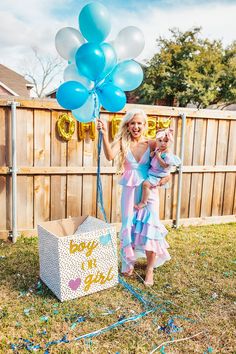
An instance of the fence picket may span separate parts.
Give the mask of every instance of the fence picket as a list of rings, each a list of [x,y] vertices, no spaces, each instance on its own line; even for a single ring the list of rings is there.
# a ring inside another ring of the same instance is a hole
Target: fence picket
[[[225,165],[227,161],[228,135],[229,137],[229,121],[224,120],[220,121],[219,120],[218,135],[217,143],[216,160],[216,165]],[[218,172],[220,173],[215,173],[214,186],[213,190],[214,196],[212,206],[212,214],[213,216],[218,215],[222,215],[223,204],[224,194],[223,196],[224,191],[225,173],[222,173]]]
[[[236,185],[236,174],[234,173],[226,173],[225,176],[224,196],[223,205],[223,215],[229,215],[233,214],[234,198],[235,189]],[[236,165],[236,122],[232,121],[230,125],[229,141],[228,145],[227,160],[227,165]]]

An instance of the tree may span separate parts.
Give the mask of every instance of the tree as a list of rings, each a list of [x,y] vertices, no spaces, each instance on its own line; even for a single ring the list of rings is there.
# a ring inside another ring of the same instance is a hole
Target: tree
[[[231,45],[227,47],[224,54],[223,61],[224,66],[219,79],[219,86],[220,88],[218,94],[218,99],[217,103],[223,108],[227,106],[236,102],[236,41],[234,41]]]
[[[175,104],[184,107],[191,103],[195,104],[198,108],[204,108],[212,104],[231,102],[236,99],[235,84],[236,75],[235,77],[236,67],[235,58],[236,48],[235,44],[224,50],[221,40],[211,41],[199,38],[201,28],[195,28],[191,31],[181,32],[177,29],[170,29],[172,35],[171,39],[165,39],[161,37],[157,40],[159,50],[148,63],[145,73],[144,83],[135,93],[139,98],[139,103],[156,104],[158,99],[165,99],[167,105],[171,106]]]
[[[37,97],[42,97],[45,95],[46,91],[56,78],[61,72],[64,65],[63,61],[58,57],[45,56],[40,54],[38,48],[32,48],[33,53],[33,57],[31,60],[25,61],[24,66],[24,77],[34,85],[34,91]]]

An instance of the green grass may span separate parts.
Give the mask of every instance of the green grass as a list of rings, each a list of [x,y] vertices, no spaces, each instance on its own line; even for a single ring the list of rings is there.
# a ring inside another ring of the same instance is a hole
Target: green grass
[[[151,289],[146,289],[136,275],[127,281],[134,287],[140,289],[143,296],[152,300],[153,306],[158,305],[158,309],[139,320],[122,325],[90,340],[73,341],[74,338],[110,325],[123,318],[127,318],[144,311],[142,304],[120,285],[110,289],[68,302],[60,303],[46,286],[38,284],[38,274],[39,270],[37,238],[28,239],[21,237],[15,244],[0,242],[0,287],[1,291],[0,308],[1,336],[0,353],[12,353],[11,343],[18,345],[18,353],[30,352],[23,346],[21,338],[27,339],[44,347],[47,342],[60,339],[66,334],[70,342],[49,346],[49,353],[149,353],[163,342],[191,337],[196,334],[201,333],[193,338],[163,346],[155,353],[236,353],[235,331],[236,305],[235,289],[236,257],[236,224],[227,224],[202,227],[192,227],[169,231],[168,239],[172,261],[155,271],[155,286]],[[171,318],[180,330],[170,333],[162,329]],[[144,278],[145,265],[143,260],[137,264],[136,272]],[[82,315],[86,321],[79,323],[74,321]],[[41,349],[37,353],[44,353],[45,350]]]

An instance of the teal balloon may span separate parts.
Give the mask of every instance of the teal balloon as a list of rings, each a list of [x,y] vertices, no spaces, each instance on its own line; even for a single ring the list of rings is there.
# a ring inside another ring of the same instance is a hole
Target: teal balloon
[[[108,79],[109,82],[118,87],[124,91],[131,91],[137,88],[142,83],[143,79],[143,70],[141,66],[136,61],[132,60],[125,60],[127,61],[120,62],[115,68],[109,76]]]
[[[104,83],[104,84],[97,88],[97,93],[101,104],[107,111],[114,112],[121,110],[125,105],[126,103],[126,96],[124,92],[119,88],[109,83]]]
[[[105,56],[103,51],[100,45],[95,43],[85,43],[78,49],[75,56],[76,62],[77,67],[80,73],[91,80],[94,81],[100,76],[103,71],[105,67]]]
[[[76,81],[68,81],[59,86],[59,87],[56,94],[56,98],[58,102],[62,107],[66,109],[73,110],[82,106],[86,101],[88,97],[89,93],[87,89],[80,83]]]
[[[102,43],[100,45],[103,51],[105,58],[105,66],[99,78],[100,80],[104,78],[110,73],[112,72],[112,71],[115,67],[117,63],[117,57],[115,51],[110,43]]]
[[[89,42],[99,43],[103,42],[110,32],[111,28],[111,24],[109,12],[105,6],[98,2],[92,2],[83,7],[80,13],[78,18],[80,31],[87,40]]]
[[[87,123],[92,121],[96,118],[94,117],[95,109],[95,99],[98,103],[98,99],[96,94],[94,94],[90,93],[88,98],[84,104],[79,108],[71,111],[76,120],[83,123]]]

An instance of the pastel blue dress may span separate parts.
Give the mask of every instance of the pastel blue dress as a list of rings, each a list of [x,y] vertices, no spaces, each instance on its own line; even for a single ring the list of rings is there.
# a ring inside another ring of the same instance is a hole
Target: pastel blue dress
[[[165,263],[170,257],[168,250],[167,250],[169,246],[165,238],[168,232],[159,219],[159,201],[158,188],[154,188],[150,190],[150,196],[148,200],[147,206],[139,210],[134,209],[134,205],[140,202],[142,193],[142,183],[147,178],[150,165],[150,147],[148,147],[141,158],[138,163],[129,149],[124,165],[124,172],[120,181],[120,185],[122,185],[121,205],[122,221],[122,225],[120,233],[121,247],[122,273],[127,272],[132,269],[137,258],[142,257],[146,257],[146,251],[153,251],[156,255],[155,268]]]
[[[154,187],[158,185],[161,179],[162,178],[167,176],[171,173],[170,172],[172,166],[178,166],[182,163],[179,157],[170,152],[166,152],[161,154],[161,157],[168,166],[169,167],[162,167],[159,162],[156,156],[156,153],[154,156],[151,160],[150,167],[148,171],[148,176],[147,181]],[[164,186],[163,184],[163,188],[169,188],[169,184],[165,184]]]

